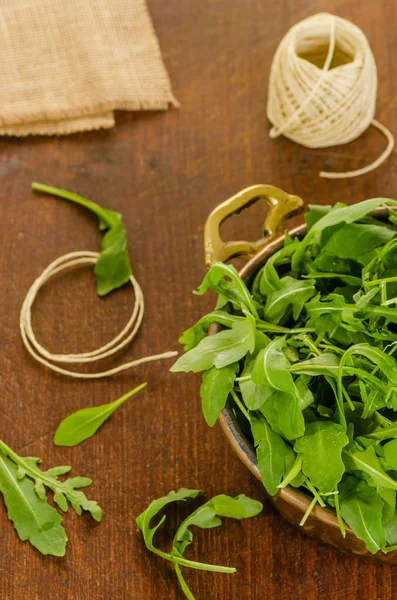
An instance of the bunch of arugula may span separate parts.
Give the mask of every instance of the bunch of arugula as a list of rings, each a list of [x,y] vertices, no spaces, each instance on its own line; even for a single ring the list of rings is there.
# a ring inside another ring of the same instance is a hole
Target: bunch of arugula
[[[261,503],[242,494],[234,498],[226,495],[218,495],[202,505],[193,512],[179,525],[174,536],[171,552],[166,552],[156,547],[153,541],[154,535],[166,519],[165,514],[153,527],[149,526],[153,518],[157,516],[160,511],[170,503],[197,497],[201,490],[181,488],[177,492],[171,491],[168,495],[155,500],[137,517],[136,522],[143,535],[146,546],[150,551],[164,559],[173,563],[178,580],[185,595],[190,600],[195,599],[182,574],[181,567],[187,567],[199,570],[222,573],[236,573],[236,568],[216,565],[189,560],[183,556],[186,549],[193,541],[193,534],[190,528],[194,526],[204,529],[214,528],[223,525],[220,516],[239,520],[255,516],[260,513],[263,507]]]
[[[389,207],[397,207],[397,200],[373,199],[354,205],[312,206],[306,216],[307,234],[301,239],[286,236],[284,246],[271,257],[256,275],[249,290],[233,267],[219,263],[211,267],[196,294],[201,295],[210,289],[218,294],[217,308],[184,333],[180,339],[186,353],[177,360],[171,371],[203,372],[201,391],[203,413],[208,425],[213,426],[228,399],[243,429],[252,437],[264,486],[271,496],[287,485],[299,488],[313,498],[301,524],[303,524],[316,504],[334,507],[343,536],[346,522],[371,553],[397,550],[397,362],[394,356],[397,346],[397,216]],[[388,217],[383,222],[369,214],[381,205],[386,207]],[[218,323],[221,331],[211,336],[207,335],[210,323]]]

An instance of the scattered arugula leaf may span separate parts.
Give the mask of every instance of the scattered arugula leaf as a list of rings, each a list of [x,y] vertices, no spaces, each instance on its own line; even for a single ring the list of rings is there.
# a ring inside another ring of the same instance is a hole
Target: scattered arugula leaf
[[[229,402],[244,432],[251,435],[263,483],[269,494],[274,495],[279,488],[292,485],[312,494],[313,498],[302,522],[306,521],[316,503],[335,508],[343,536],[345,532],[344,519],[372,553],[379,551],[389,552],[397,549],[396,502],[397,479],[397,230],[396,201],[377,197],[349,207],[339,202],[334,207],[312,206],[305,217],[309,229],[303,238],[286,236],[285,244],[268,259],[255,275],[249,290],[233,267],[217,264],[210,268],[198,293],[211,289],[218,294],[217,310],[204,317],[181,337],[187,351],[170,370],[203,372],[202,399],[205,418],[212,426],[225,403]],[[387,217],[371,216],[370,212],[382,205],[387,207]],[[219,333],[206,337],[211,322],[219,323]]]
[[[104,296],[128,282],[132,271],[131,270],[127,242],[127,236],[125,228],[122,222],[122,215],[112,210],[104,209],[97,204],[78,195],[72,192],[35,182],[31,184],[33,190],[57,196],[80,205],[86,208],[92,212],[98,217],[99,225],[99,229],[106,232],[102,240],[102,251],[95,266],[94,271],[96,275],[97,285],[97,292],[99,296]]]
[[[223,523],[219,517],[239,519],[254,517],[262,511],[263,507],[261,503],[243,495],[232,498],[226,495],[216,496],[202,505],[187,517],[177,528],[173,541],[171,552],[166,552],[154,546],[153,537],[165,520],[165,515],[151,528],[150,521],[166,506],[173,502],[196,497],[201,491],[182,488],[176,492],[172,491],[167,495],[151,502],[147,509],[137,517],[136,522],[143,535],[146,546],[152,552],[174,564],[175,571],[183,591],[189,600],[194,600],[194,596],[187,585],[181,571],[181,567],[188,567],[200,570],[224,573],[233,573],[237,570],[234,568],[208,564],[185,559],[183,555],[186,549],[193,542],[193,534],[190,528],[194,526],[204,529],[218,527]]]
[[[0,491],[3,495],[9,516],[22,542],[27,540],[43,554],[50,554],[56,556],[65,556],[67,537],[62,524],[62,519],[59,513],[48,504],[45,487],[53,492],[54,501],[63,512],[67,512],[69,503],[79,516],[84,511],[89,512],[96,521],[100,522],[102,518],[102,510],[96,502],[88,500],[84,493],[78,489],[91,485],[91,479],[84,477],[75,477],[60,481],[59,476],[64,475],[70,471],[71,467],[67,466],[55,467],[43,472],[38,466],[40,459],[35,457],[20,457],[2,441],[0,441]]]
[[[54,444],[60,446],[75,446],[93,436],[101,426],[113,413],[118,408],[131,397],[146,387],[147,383],[143,383],[116,400],[110,403],[79,410],[65,418],[58,427],[54,437]]]

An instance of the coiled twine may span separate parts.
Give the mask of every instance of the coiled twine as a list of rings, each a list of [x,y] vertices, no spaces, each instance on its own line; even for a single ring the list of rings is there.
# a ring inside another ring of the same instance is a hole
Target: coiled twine
[[[387,148],[372,164],[357,170],[341,173],[321,172],[320,176],[330,178],[354,177],[371,171],[384,162],[393,150],[394,138],[388,129],[374,119],[376,107],[377,83],[377,73],[376,64],[366,36],[357,26],[342,18],[326,13],[321,13],[302,20],[290,29],[279,45],[274,57],[270,73],[267,115],[273,126],[269,137],[274,138],[282,135],[308,148],[321,148],[345,144],[357,138],[372,124],[384,134],[388,141]]]

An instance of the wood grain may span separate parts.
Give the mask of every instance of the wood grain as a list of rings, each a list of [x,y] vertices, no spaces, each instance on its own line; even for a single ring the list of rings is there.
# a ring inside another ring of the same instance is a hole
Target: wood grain
[[[195,298],[191,293],[204,275],[202,236],[204,218],[215,205],[242,188],[255,183],[271,183],[298,194],[311,203],[355,202],[372,196],[396,196],[397,162],[395,153],[382,168],[362,178],[344,181],[324,181],[316,175],[320,169],[351,169],[367,164],[383,149],[384,139],[371,128],[357,141],[345,147],[311,151],[284,139],[269,141],[265,107],[267,80],[272,56],[282,35],[299,19],[325,9],[352,20],[366,32],[376,56],[379,72],[378,119],[393,130],[397,117],[397,56],[396,1],[308,0],[271,2],[264,0],[149,0],[149,6],[181,109],[162,113],[119,115],[116,129],[61,138],[0,139],[0,332],[3,346],[0,356],[0,434],[15,450],[44,458],[44,466],[72,464],[74,473],[93,477],[94,484],[88,493],[99,501],[106,512],[102,525],[93,524],[89,517],[64,516],[70,542],[65,559],[46,558],[20,542],[0,505],[0,600],[166,600],[183,599],[170,567],[145,550],[134,519],[150,500],[180,486],[200,487],[210,495],[221,492],[262,497],[262,488],[234,456],[217,426],[210,431],[200,414],[199,377],[169,374],[169,363],[150,364],[106,381],[75,381],[50,373],[30,360],[19,338],[18,319],[21,303],[32,281],[50,261],[63,253],[79,249],[98,249],[100,238],[94,218],[77,207],[29,192],[31,180],[69,188],[123,214],[128,230],[133,269],[147,296],[146,317],[138,340],[124,356],[135,357],[177,348],[177,335],[213,306],[211,297]],[[284,522],[267,503],[261,516],[251,521],[225,523],[224,529],[200,532],[190,555],[238,567],[235,576],[190,572],[185,575],[198,599],[291,600],[390,600],[397,597],[397,568],[368,564],[338,553],[307,538]],[[93,276],[87,268],[60,276],[39,295],[34,317],[40,339],[50,347],[73,351],[93,348],[109,340],[125,322],[133,297],[128,288],[103,301],[96,299]],[[51,439],[60,419],[78,408],[112,400],[144,380],[150,381],[146,391],[122,407],[93,439],[74,449],[55,448]],[[261,218],[254,210],[251,217],[235,220],[226,228],[229,237],[239,231],[256,238]],[[184,505],[170,511],[169,525],[159,542],[167,543],[173,524],[189,509]]]

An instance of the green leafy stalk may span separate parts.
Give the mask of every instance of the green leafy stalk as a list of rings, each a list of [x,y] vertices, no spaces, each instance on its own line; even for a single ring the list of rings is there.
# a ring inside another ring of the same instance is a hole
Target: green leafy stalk
[[[67,466],[55,467],[43,472],[38,466],[40,459],[35,457],[20,457],[0,439],[0,491],[3,495],[9,517],[22,541],[27,540],[43,554],[51,554],[55,556],[64,556],[66,549],[67,536],[62,526],[62,519],[59,513],[47,503],[46,488],[50,489],[54,495],[54,501],[63,512],[67,512],[69,503],[77,514],[81,515],[83,511],[88,511],[97,522],[102,520],[102,510],[95,501],[90,501],[79,488],[87,487],[92,483],[91,479],[84,477],[73,477],[63,481],[59,480],[59,476],[64,475],[70,471],[71,467]]]
[[[162,558],[173,563],[182,589],[188,599],[195,600],[183,577],[180,567],[189,567],[194,569],[224,573],[232,573],[237,572],[235,568],[221,566],[187,560],[183,556],[185,549],[194,540],[190,527],[195,526],[205,529],[221,526],[222,522],[219,517],[227,517],[237,519],[241,519],[255,516],[262,511],[262,504],[243,495],[234,498],[224,495],[216,496],[206,503],[202,505],[187,517],[180,525],[175,534],[171,552],[166,552],[156,547],[153,542],[154,535],[165,520],[165,515],[151,528],[150,521],[165,507],[170,503],[196,497],[201,491],[182,488],[175,492],[171,492],[167,495],[151,502],[147,509],[138,516],[136,522],[143,535],[145,543],[148,549]]]
[[[31,184],[33,190],[54,195],[77,204],[86,208],[92,212],[98,217],[100,230],[106,232],[102,240],[102,249],[94,270],[96,275],[97,285],[97,292],[99,296],[103,296],[120,287],[129,281],[132,272],[130,265],[127,243],[127,236],[125,228],[122,222],[122,218],[121,214],[101,207],[93,202],[82,197],[72,192],[54,187],[35,182]]]

